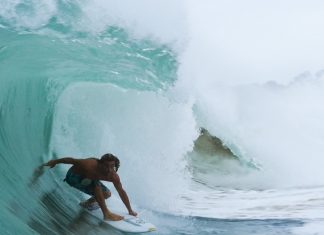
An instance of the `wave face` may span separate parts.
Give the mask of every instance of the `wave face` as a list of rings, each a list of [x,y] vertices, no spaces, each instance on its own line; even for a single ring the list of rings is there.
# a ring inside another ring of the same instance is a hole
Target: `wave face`
[[[63,182],[66,166],[60,166],[50,170],[38,166],[51,159],[66,156],[85,158],[112,152],[121,159],[120,174],[125,188],[137,208],[146,211],[148,217],[161,228],[161,234],[173,234],[181,230],[185,234],[191,234],[193,229],[211,235],[221,226],[220,234],[249,234],[269,226],[269,234],[291,234],[291,227],[303,227],[304,220],[315,220],[309,225],[314,232],[323,218],[323,181],[322,160],[323,147],[324,89],[323,72],[305,73],[282,83],[279,78],[269,79],[269,74],[260,79],[260,70],[254,77],[249,66],[245,75],[243,69],[227,57],[221,61],[221,53],[231,55],[234,46],[225,44],[220,54],[219,45],[204,43],[201,38],[215,38],[209,27],[197,27],[197,13],[200,8],[193,1],[183,2],[165,1],[153,4],[148,1],[121,1],[20,0],[10,1],[5,0],[0,2],[0,119],[1,195],[0,234],[103,234],[107,229],[79,210],[78,201],[85,197]],[[226,68],[231,71],[226,78]]]
[[[161,146],[177,145],[167,138],[169,127],[171,132],[182,131],[177,125],[184,118],[191,120],[181,113],[189,108],[173,104],[159,94],[166,90],[175,83],[178,64],[175,54],[168,47],[150,40],[132,39],[125,30],[117,26],[108,26],[98,32],[94,32],[84,27],[80,29],[73,24],[85,16],[84,10],[86,6],[74,5],[70,2],[52,1],[33,1],[31,5],[29,1],[1,2],[0,35],[0,50],[1,92],[0,99],[1,117],[0,143],[2,185],[1,206],[6,209],[1,213],[1,234],[66,233],[72,232],[79,233],[64,220],[73,218],[73,212],[77,214],[77,203],[66,203],[66,191],[72,191],[62,183],[63,175],[61,171],[45,171],[37,166],[57,155],[82,157],[99,156],[108,151],[121,156],[123,167],[130,180],[139,169],[131,166],[136,161],[140,161],[137,167],[152,166],[169,154],[166,147],[164,151]],[[138,180],[144,180],[142,188],[149,185],[148,178],[143,176]],[[180,146],[178,152],[178,158],[185,152]],[[150,162],[148,156],[159,155]],[[58,211],[64,214],[62,218],[55,215]],[[166,172],[173,169],[164,169],[160,168]],[[153,146],[155,140],[161,140]],[[161,125],[155,128],[154,123]],[[133,184],[129,179],[128,184]]]

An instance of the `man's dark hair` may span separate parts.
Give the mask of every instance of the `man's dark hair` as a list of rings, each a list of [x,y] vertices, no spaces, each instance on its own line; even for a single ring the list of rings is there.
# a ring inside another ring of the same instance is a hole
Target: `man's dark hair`
[[[109,161],[114,161],[115,163],[116,171],[117,173],[119,166],[120,168],[120,162],[118,158],[112,154],[110,153],[106,153],[108,154],[104,154],[99,161],[102,163],[102,162]]]

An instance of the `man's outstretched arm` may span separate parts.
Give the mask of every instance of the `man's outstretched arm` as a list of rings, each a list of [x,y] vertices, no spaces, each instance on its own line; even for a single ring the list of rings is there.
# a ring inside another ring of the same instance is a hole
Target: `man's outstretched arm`
[[[52,168],[57,164],[63,163],[64,164],[74,164],[72,165],[77,164],[75,163],[79,160],[69,157],[65,157],[67,158],[63,158],[52,160],[51,160],[48,162],[42,165],[45,166],[50,166],[48,167]]]
[[[132,210],[127,193],[125,191],[123,188],[118,175],[117,176],[114,180],[113,183],[120,197],[128,210],[129,214],[135,216],[137,216],[137,214],[136,212]]]

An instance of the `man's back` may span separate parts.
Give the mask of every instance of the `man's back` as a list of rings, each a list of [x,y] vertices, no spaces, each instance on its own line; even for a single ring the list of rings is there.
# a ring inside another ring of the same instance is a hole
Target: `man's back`
[[[86,159],[76,159],[75,163],[71,169],[73,173],[78,174],[90,179],[102,180],[109,181],[113,181],[113,175],[111,175],[115,172],[109,172],[108,175],[100,165],[99,161],[95,158],[88,158]]]

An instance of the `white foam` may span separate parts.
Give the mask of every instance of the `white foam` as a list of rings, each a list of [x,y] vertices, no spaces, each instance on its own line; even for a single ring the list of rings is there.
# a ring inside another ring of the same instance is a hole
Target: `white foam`
[[[323,91],[324,85],[322,80],[310,80],[298,81],[288,86],[282,87],[275,87],[267,85],[250,85],[234,87],[211,87],[201,92],[197,99],[197,120],[200,126],[207,128],[210,132],[222,139],[236,154],[247,159],[254,159],[261,164],[263,170],[257,173],[255,180],[251,179],[250,183],[254,182],[258,185],[262,184],[274,187],[301,185],[320,185],[324,176],[321,167],[324,161],[320,154],[324,151],[322,142],[324,126],[321,121],[324,117],[324,110],[321,104],[324,99]],[[235,184],[229,186],[237,186],[243,178],[239,178]]]
[[[57,14],[57,4],[55,0],[48,0],[44,1],[40,0],[25,1],[21,0],[4,0],[0,2],[0,16],[13,26],[13,27],[18,28],[33,30],[33,29],[37,29],[47,24],[51,17]]]
[[[169,0],[163,1],[156,1],[142,0],[134,2],[130,0],[118,1],[96,0],[81,5],[84,14],[81,19],[80,28],[95,32],[99,32],[105,29],[110,25],[116,25],[125,28],[134,36],[138,38],[146,38],[148,37],[163,42],[174,42],[179,41],[183,42],[183,39],[186,33],[186,14],[183,5],[183,1],[173,1]]]
[[[323,235],[324,233],[324,225],[322,220],[318,221],[314,221],[309,223],[307,223],[301,227],[295,228],[291,230],[292,234],[297,235]]]

